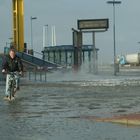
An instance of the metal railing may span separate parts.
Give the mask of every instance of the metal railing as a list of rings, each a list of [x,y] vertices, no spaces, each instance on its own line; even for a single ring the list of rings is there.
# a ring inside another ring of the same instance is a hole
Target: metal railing
[[[30,71],[26,72],[26,77],[27,77],[29,81],[34,81],[47,82],[47,71]]]
[[[47,61],[44,60],[33,56],[22,52],[18,52],[17,55],[22,59],[26,61],[34,64],[35,65],[43,67],[51,67],[56,68],[60,66],[59,64],[58,66],[58,64]]]

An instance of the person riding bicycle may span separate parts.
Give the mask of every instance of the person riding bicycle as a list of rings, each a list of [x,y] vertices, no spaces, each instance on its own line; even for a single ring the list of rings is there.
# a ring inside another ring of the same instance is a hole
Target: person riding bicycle
[[[23,71],[23,65],[21,60],[16,54],[16,50],[13,48],[12,47],[9,51],[9,55],[5,56],[4,60],[3,58],[2,69],[2,73],[7,73],[7,74],[6,79],[6,90],[5,92],[6,98],[9,98],[10,94],[10,87],[9,82],[10,74],[8,74],[8,73],[13,72],[19,72],[20,75],[22,75]],[[19,75],[15,75],[16,84],[15,91],[18,90],[19,90]],[[13,96],[14,98],[14,95]]]

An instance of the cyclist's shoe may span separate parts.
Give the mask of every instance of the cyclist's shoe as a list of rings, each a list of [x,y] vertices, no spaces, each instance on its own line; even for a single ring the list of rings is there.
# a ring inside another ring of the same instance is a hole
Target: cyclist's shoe
[[[5,96],[4,99],[8,99],[8,96]]]
[[[15,100],[15,97],[13,96],[10,97],[12,98],[8,97],[9,102],[10,101]]]
[[[10,97],[9,96],[5,96],[4,99],[5,100],[10,100]]]
[[[9,96],[5,96],[4,99],[5,100],[11,101],[16,99],[15,98],[13,95],[11,98]]]
[[[13,96],[12,95],[11,100],[15,100],[15,97]]]

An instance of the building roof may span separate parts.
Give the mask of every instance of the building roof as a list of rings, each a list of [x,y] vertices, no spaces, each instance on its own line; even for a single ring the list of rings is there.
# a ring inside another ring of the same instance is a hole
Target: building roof
[[[52,46],[46,47],[45,46],[44,51],[73,51],[74,50],[74,46],[72,45],[60,45],[58,46]],[[92,51],[93,49],[93,45],[83,45],[82,48],[83,51]],[[100,49],[96,48],[97,51]]]

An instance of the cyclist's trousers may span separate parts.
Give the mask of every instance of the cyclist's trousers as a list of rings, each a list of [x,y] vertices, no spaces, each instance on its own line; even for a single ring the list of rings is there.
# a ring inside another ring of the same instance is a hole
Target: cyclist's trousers
[[[10,86],[12,78],[10,74],[7,74],[6,79],[6,88],[5,95],[8,96],[10,95],[10,90],[11,86],[10,88],[11,84]],[[19,86],[19,76],[18,75],[14,75],[15,77],[15,82],[16,80],[15,87],[16,88],[20,87]]]

